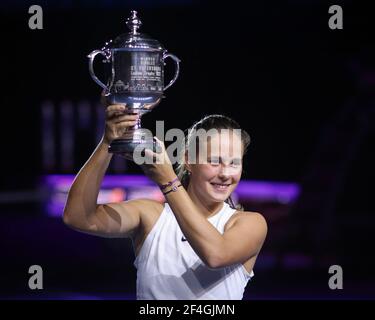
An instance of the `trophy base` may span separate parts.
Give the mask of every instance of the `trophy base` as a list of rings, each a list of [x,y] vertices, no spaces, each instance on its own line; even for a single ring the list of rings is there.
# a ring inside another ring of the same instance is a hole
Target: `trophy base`
[[[108,149],[109,153],[117,154],[121,155],[130,160],[134,160],[134,151],[136,151],[138,156],[143,156],[145,149],[149,149],[155,152],[157,151],[156,147],[156,143],[153,139],[148,141],[146,140],[137,141],[128,139],[117,139],[112,141]]]
[[[147,106],[155,103],[160,99],[164,97],[162,91],[161,93],[143,94],[138,94],[137,96],[133,96],[128,93],[110,93],[106,94],[106,100],[108,104],[125,104],[134,109],[148,109]]]

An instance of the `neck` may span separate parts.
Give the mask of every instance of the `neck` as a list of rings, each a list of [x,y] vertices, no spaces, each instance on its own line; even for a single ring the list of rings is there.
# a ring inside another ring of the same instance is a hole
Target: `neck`
[[[201,198],[194,188],[190,182],[187,189],[187,192],[189,195],[191,199],[196,206],[198,210],[204,217],[208,218],[214,215],[220,211],[223,207],[224,203],[222,202],[211,202],[209,203]]]

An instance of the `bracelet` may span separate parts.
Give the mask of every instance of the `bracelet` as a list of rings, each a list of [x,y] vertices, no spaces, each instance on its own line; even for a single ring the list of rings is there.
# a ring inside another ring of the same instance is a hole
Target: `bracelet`
[[[178,187],[179,187],[183,186],[180,184],[176,186],[171,187],[173,188],[172,189],[166,192],[163,192],[163,195],[166,195],[172,192],[173,192],[177,191]]]
[[[166,184],[160,186],[161,191],[162,190],[167,189],[165,188],[172,186],[177,180],[178,182],[178,178],[177,176],[174,180],[170,181]]]

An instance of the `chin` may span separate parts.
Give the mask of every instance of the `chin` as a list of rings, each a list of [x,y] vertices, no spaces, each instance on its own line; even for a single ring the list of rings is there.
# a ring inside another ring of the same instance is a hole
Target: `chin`
[[[228,197],[215,195],[210,193],[208,194],[208,198],[206,198],[211,200],[209,201],[216,202],[221,202],[225,201]]]
[[[233,190],[232,188],[232,190],[225,192],[219,192],[221,193],[215,192],[211,192],[213,191],[208,192],[210,198],[216,202],[224,202],[231,194]]]

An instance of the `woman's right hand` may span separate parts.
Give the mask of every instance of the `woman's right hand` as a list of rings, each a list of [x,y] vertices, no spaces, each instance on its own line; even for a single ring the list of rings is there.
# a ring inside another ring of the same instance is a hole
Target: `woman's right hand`
[[[103,142],[109,145],[113,140],[122,137],[128,128],[135,126],[139,118],[139,114],[130,113],[126,113],[126,105],[122,104],[114,104],[112,105],[108,105],[106,109],[105,130],[103,138]]]

